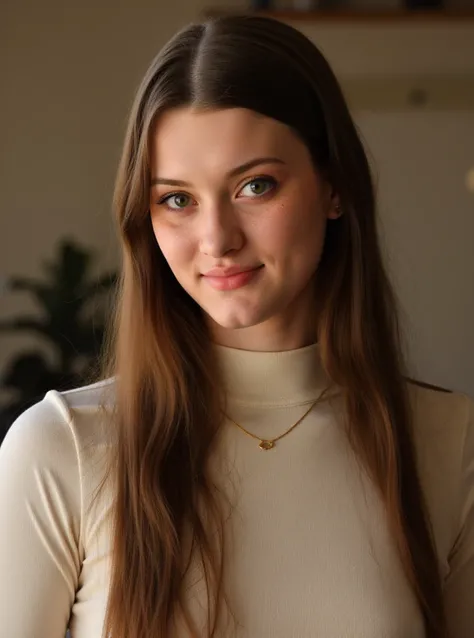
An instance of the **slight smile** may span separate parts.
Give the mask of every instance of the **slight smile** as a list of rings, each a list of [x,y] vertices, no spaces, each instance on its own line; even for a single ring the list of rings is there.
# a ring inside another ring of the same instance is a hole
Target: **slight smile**
[[[246,285],[256,278],[264,266],[260,265],[251,269],[237,266],[229,268],[215,268],[204,274],[202,276],[207,283],[216,290],[225,291],[231,291],[242,287]]]

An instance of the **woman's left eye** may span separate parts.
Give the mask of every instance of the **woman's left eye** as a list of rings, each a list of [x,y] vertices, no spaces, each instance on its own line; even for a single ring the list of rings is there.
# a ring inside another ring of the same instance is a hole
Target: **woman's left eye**
[[[247,197],[259,197],[264,195],[275,188],[277,184],[276,180],[272,178],[268,177],[258,177],[260,178],[255,178],[250,181],[239,191],[239,195]]]

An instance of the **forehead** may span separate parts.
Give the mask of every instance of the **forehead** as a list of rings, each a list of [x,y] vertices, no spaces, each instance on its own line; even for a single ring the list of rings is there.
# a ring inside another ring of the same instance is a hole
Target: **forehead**
[[[177,163],[181,168],[188,164],[202,163],[208,161],[218,164],[227,163],[233,164],[247,161],[258,155],[276,155],[289,160],[300,152],[303,145],[289,127],[280,122],[250,110],[238,108],[214,110],[197,110],[190,107],[168,110],[159,117],[152,131],[151,146],[151,160],[154,165],[160,164],[161,169],[169,166],[172,170]]]

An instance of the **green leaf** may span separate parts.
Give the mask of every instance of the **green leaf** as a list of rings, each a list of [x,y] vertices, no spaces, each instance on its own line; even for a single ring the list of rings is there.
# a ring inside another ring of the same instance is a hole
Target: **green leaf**
[[[22,291],[29,292],[35,296],[37,301],[45,314],[49,314],[55,306],[55,289],[46,283],[31,279],[14,277],[10,281],[10,288],[14,291]]]
[[[41,334],[45,336],[49,336],[49,331],[47,325],[43,322],[35,318],[25,317],[21,317],[0,322],[0,332],[13,331],[32,331]]]
[[[3,382],[20,395],[19,403],[23,404],[34,396],[51,388],[71,387],[79,383],[78,371],[95,368],[104,338],[104,321],[108,300],[107,295],[117,283],[118,276],[112,272],[107,272],[97,277],[91,277],[91,267],[94,257],[92,252],[70,239],[65,239],[58,246],[52,258],[43,264],[44,279],[28,277],[14,277],[9,281],[13,290],[30,294],[40,304],[41,316],[19,316],[0,322],[0,331],[32,332],[53,346],[57,363],[53,368],[40,353],[20,354],[10,363]]]
[[[21,354],[14,359],[7,367],[3,376],[2,382],[5,387],[15,390],[22,396],[36,394],[46,391],[54,387],[58,380],[58,372],[53,369],[42,353],[34,351]]]
[[[8,282],[8,289],[15,291],[22,291],[31,292],[35,294],[44,289],[45,285],[39,281],[34,279],[23,277],[11,277]]]
[[[81,288],[85,278],[89,270],[92,258],[91,254],[82,249],[76,244],[69,240],[65,240],[60,247],[60,255],[57,264],[57,279],[58,283],[71,291],[77,291]]]
[[[30,352],[22,353],[13,360],[7,368],[3,376],[2,384],[16,395],[16,400],[23,402],[27,402],[32,398],[42,398],[50,389],[64,390],[76,387],[80,384],[80,379],[75,373],[67,373],[61,369],[53,366],[49,363],[42,353],[34,351]]]

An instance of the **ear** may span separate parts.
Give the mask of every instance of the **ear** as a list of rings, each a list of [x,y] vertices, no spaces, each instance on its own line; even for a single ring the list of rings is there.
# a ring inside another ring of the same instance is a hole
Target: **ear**
[[[341,217],[343,213],[340,202],[339,196],[333,192],[332,194],[327,216],[328,219],[337,219]]]

